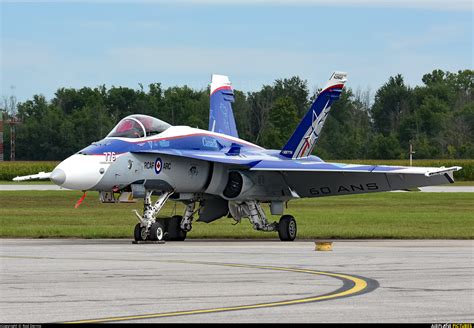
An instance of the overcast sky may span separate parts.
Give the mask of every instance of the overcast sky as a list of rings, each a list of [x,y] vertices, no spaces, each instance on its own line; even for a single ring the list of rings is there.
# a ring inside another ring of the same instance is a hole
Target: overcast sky
[[[102,84],[138,88],[138,84],[161,82],[165,87],[184,84],[199,89],[207,87],[212,73],[229,75],[235,88],[245,91],[258,90],[264,84],[272,83],[274,79],[297,75],[307,80],[312,89],[323,84],[334,70],[348,71],[348,87],[376,90],[391,76],[401,72],[407,83],[413,86],[420,84],[422,75],[437,68],[452,71],[473,68],[473,10],[471,1],[407,0],[390,1],[360,0],[298,0],[294,1],[276,0],[198,0],[98,1],[1,1],[1,96],[14,94],[21,102],[40,92],[50,99],[59,87],[95,87]]]

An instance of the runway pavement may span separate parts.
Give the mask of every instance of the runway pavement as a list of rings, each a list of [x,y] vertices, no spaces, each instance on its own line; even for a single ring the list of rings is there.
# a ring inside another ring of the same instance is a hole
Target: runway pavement
[[[93,320],[100,322],[307,322],[474,322],[474,240],[413,241],[391,240],[369,241],[334,241],[332,252],[315,252],[313,242],[303,241],[288,243],[276,241],[192,241],[134,245],[128,240],[42,240],[0,239],[0,322],[60,322]]]

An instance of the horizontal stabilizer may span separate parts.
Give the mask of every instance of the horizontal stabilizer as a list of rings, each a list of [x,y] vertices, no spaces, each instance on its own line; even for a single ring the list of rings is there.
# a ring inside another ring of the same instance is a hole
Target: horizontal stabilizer
[[[437,168],[433,169],[426,172],[425,175],[428,176],[441,175],[452,172],[462,169],[462,167],[456,166],[452,166],[454,167],[444,168],[445,167]]]

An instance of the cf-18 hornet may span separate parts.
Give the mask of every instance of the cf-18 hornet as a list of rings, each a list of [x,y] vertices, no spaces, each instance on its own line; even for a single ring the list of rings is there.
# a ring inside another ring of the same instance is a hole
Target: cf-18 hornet
[[[234,94],[228,76],[213,75],[210,87],[210,113],[208,130],[182,126],[174,126],[154,117],[138,114],[124,117],[103,140],[97,141],[61,162],[51,173],[42,173],[41,177],[50,178],[55,184],[68,189],[99,192],[100,201],[106,203],[127,202],[136,199],[144,199],[143,214],[135,212],[138,222],[134,230],[134,240],[139,241],[183,240],[192,228],[193,220],[208,223],[227,216],[238,222],[247,217],[254,229],[267,232],[277,232],[281,241],[293,241],[298,233],[295,217],[284,213],[288,201],[301,198],[346,195],[399,190],[438,184],[453,183],[453,173],[462,167],[439,168],[349,164],[326,162],[317,156],[311,155],[333,103],[341,96],[348,74],[335,71],[320,92],[286,144],[279,150],[267,149],[239,138],[232,109]],[[168,200],[182,202],[186,206],[183,215],[157,219],[157,215]],[[271,222],[262,208],[262,204],[268,204],[271,215],[281,216],[278,222]],[[31,177],[16,177],[22,181]],[[156,201],[152,201],[152,195],[158,195]]]

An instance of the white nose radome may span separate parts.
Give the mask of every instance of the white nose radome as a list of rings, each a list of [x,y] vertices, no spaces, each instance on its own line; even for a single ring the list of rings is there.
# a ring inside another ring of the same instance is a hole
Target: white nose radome
[[[99,171],[101,167],[105,166],[100,164],[101,156],[87,155],[76,154],[71,156],[59,164],[52,172],[50,178],[53,183],[65,188],[77,190],[88,190],[94,187],[99,182],[103,175]]]
[[[50,176],[50,180],[57,185],[60,186],[65,182],[66,178],[65,172],[61,169],[57,168],[55,168],[51,174]]]

